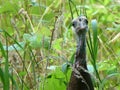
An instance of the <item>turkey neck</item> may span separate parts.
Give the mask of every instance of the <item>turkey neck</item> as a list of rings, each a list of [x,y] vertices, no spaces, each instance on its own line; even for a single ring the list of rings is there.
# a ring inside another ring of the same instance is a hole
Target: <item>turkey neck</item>
[[[80,67],[82,65],[85,69],[86,67],[86,32],[81,33],[83,34],[78,34],[77,37],[77,44],[76,57],[76,62],[79,63]]]

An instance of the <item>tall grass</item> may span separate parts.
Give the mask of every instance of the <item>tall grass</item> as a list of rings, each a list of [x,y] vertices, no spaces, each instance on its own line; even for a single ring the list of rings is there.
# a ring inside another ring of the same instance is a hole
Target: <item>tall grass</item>
[[[102,1],[90,0],[58,0],[26,0],[1,0],[0,3],[1,7],[0,8],[0,28],[3,30],[0,30],[0,59],[3,63],[0,63],[0,75],[1,81],[3,85],[2,89],[7,90],[12,89],[28,90],[32,89],[43,90],[42,86],[44,86],[44,90],[65,90],[70,74],[70,70],[67,64],[63,64],[68,61],[70,60],[69,58],[71,57],[71,61],[73,64],[75,47],[73,33],[69,27],[72,19],[76,16],[79,16],[79,9],[81,13],[80,7],[85,7],[88,11],[87,10],[88,15],[88,19],[96,18],[99,22],[98,24],[96,20],[92,20],[91,25],[90,32],[88,32],[89,37],[88,38],[88,47],[90,52],[91,58],[91,62],[95,72],[95,75],[98,81],[97,88],[101,89],[106,87],[107,88],[111,86],[113,87],[115,86],[111,84],[112,80],[116,86],[118,86],[119,78],[119,58],[119,34],[117,35],[119,31],[119,19],[120,15],[116,13],[119,11],[119,5],[115,4],[115,2],[107,0]],[[13,54],[15,54],[15,59],[10,60]],[[61,72],[61,67],[62,63],[63,65],[63,72]],[[99,46],[98,45],[98,36],[100,33],[101,37],[99,35]],[[110,68],[105,69],[108,64]],[[105,31],[106,28],[110,29],[109,31]],[[110,11],[112,6],[114,10]],[[101,75],[105,77],[106,78],[101,78]],[[114,80],[118,79],[118,82],[114,81]],[[107,41],[112,41],[108,44]],[[109,74],[105,71],[110,71]],[[56,39],[54,35],[58,36]],[[100,28],[96,27],[100,25]],[[105,38],[109,36],[111,38]],[[99,51],[102,54],[98,54]],[[111,57],[109,61],[108,54],[110,58]],[[102,67],[102,71],[100,68],[98,67]],[[110,80],[114,77],[115,79]],[[104,30],[99,30],[101,28]],[[63,39],[63,35],[64,37],[66,39]],[[48,48],[50,44],[50,49]],[[103,48],[98,48],[100,46]],[[107,62],[108,63],[104,63],[104,61]],[[70,8],[70,4],[71,6],[71,11]],[[11,56],[8,54],[12,54]],[[112,13],[108,14],[105,13]],[[106,53],[102,52],[105,51]],[[102,49],[105,48],[105,50]],[[113,43],[116,42],[118,43]],[[51,68],[52,65],[52,70]]]
[[[92,25],[92,34],[91,34],[91,31],[90,30],[88,31],[88,36],[89,36],[88,40],[87,40],[87,43],[90,53],[92,59],[91,62],[92,64],[95,72],[95,74],[98,80],[99,80],[99,84],[97,85],[99,89],[99,86],[101,84],[102,81],[101,81],[101,78],[100,78],[99,72],[98,72],[98,68],[97,68],[97,56],[98,56],[98,29],[97,29],[97,21],[95,19],[91,21],[91,25]],[[88,40],[90,40],[88,41]],[[91,35],[92,35],[92,36]],[[96,80],[97,81],[97,80]]]
[[[9,83],[10,85],[9,78],[9,69],[8,71],[9,67],[8,58],[8,53],[6,52],[5,51],[1,42],[0,43],[0,47],[3,58],[4,56],[5,62],[5,66],[3,70],[0,68],[0,73],[1,71],[0,75],[3,85],[3,89],[5,90],[9,90]]]
[[[2,30],[0,31],[2,31],[5,38],[6,43],[5,47],[6,45],[6,48],[4,48],[2,43],[1,42],[0,40],[0,50],[3,57],[5,61],[5,65],[3,69],[1,66],[0,71],[0,75],[3,86],[3,89],[6,90],[10,90],[10,83],[11,81],[13,85],[16,90],[18,90],[17,84],[16,83],[12,75],[12,74],[9,73],[9,63],[8,50],[8,38],[11,38],[8,36],[10,36],[6,31]]]

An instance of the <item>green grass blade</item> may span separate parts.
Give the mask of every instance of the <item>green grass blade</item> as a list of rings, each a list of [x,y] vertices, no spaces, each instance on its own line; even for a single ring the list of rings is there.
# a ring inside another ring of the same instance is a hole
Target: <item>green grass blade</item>
[[[18,90],[18,88],[17,84],[14,79],[12,75],[9,74],[11,80],[13,85],[15,86],[15,90]]]
[[[23,46],[22,46],[10,35],[7,31],[0,29],[0,32],[4,32],[4,34],[11,38],[20,48],[24,50]]]
[[[72,19],[73,19],[73,14],[71,5],[70,0],[67,2],[69,2],[69,6]]]
[[[2,69],[0,67],[0,77],[3,84],[4,86],[5,82],[4,73]]]
[[[100,84],[101,83],[101,79],[98,72],[97,67],[97,62],[96,64],[98,50],[98,43],[97,34],[98,36],[97,29],[97,21],[96,20],[92,20],[91,23],[92,27],[92,35],[91,32],[90,31],[88,32],[89,40],[89,42],[87,39],[87,43],[90,53],[92,59],[91,62],[94,68],[96,75],[96,76],[99,80]],[[91,34],[92,36],[92,37],[91,39]],[[99,86],[98,85],[98,87],[99,87]]]
[[[93,43],[94,49],[93,47],[94,53],[94,57],[96,61],[97,55],[98,45],[97,34],[98,36],[97,29],[97,21],[95,19],[91,21],[93,33]]]
[[[94,61],[91,61],[93,65],[95,62],[94,58],[94,54],[93,51],[94,53],[93,48],[93,41],[91,37],[91,32],[89,30],[88,32],[89,36],[88,34],[89,38],[89,43],[87,39],[87,43],[91,56],[93,60]]]
[[[101,85],[100,83],[100,87],[99,90],[103,90],[104,87],[107,82],[107,81],[110,82],[108,80],[111,78],[117,76],[115,77],[120,77],[120,73],[111,73],[113,74],[109,74],[106,78],[103,79]]]
[[[69,3],[70,1],[73,5],[77,14],[78,17],[79,15],[79,14],[75,4],[72,0],[69,0]]]
[[[7,54],[6,54],[2,44],[0,41],[0,47],[2,54],[5,59],[5,69],[4,78],[3,89],[5,90],[9,90],[9,72],[8,68],[9,68],[8,62],[8,58]]]
[[[23,47],[12,37],[9,33],[4,30],[4,33],[12,39],[13,39],[13,40],[19,47],[23,49]]]
[[[5,64],[5,75],[4,73],[5,77],[5,85],[4,86],[5,90],[9,90],[10,81],[9,80],[9,68],[8,55],[8,38],[6,34],[5,35],[6,43],[7,49],[6,47],[6,51]],[[3,49],[3,46],[2,47]]]
[[[0,47],[2,54],[2,55],[6,60],[6,54],[3,47],[2,43],[0,41]]]

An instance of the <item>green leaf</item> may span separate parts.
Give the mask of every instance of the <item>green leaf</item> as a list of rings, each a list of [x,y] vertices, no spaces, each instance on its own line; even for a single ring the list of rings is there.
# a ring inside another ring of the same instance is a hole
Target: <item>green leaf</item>
[[[95,60],[97,57],[98,44],[97,35],[98,35],[97,30],[97,21],[95,19],[91,21],[93,33],[93,40],[94,52]]]
[[[16,49],[17,50],[22,50],[19,46],[20,44],[24,49],[25,43],[26,42],[19,42],[19,45],[17,44],[15,44],[8,46],[8,50],[8,51],[12,51]],[[7,51],[6,47],[7,48],[6,46],[3,46],[5,51],[6,49]]]
[[[62,49],[61,46],[62,38],[58,39],[57,39],[53,41],[53,43],[52,47],[56,50],[61,50]]]
[[[32,35],[26,33],[23,35],[23,39],[26,41],[30,41],[32,36]]]
[[[68,65],[69,67],[68,63],[66,63],[62,65],[62,72],[65,74],[67,74],[68,68],[69,70]]]
[[[67,81],[65,80],[65,76],[61,70],[61,69],[62,68],[58,67],[54,70],[56,71],[51,72],[53,73],[49,75],[48,76],[45,80],[44,83],[44,90],[66,90],[66,84],[63,82]],[[43,90],[42,86],[41,88],[40,86],[40,90]]]
[[[49,41],[50,43],[50,39],[46,37],[43,39],[43,43],[42,46],[46,49],[48,50],[50,45]]]
[[[14,34],[14,31],[12,27],[7,27],[7,29],[6,29],[9,34],[12,35]]]
[[[41,43],[40,42],[42,41],[37,41],[37,35],[33,34],[35,35],[32,35],[25,33],[23,36],[25,42],[29,44],[32,48],[36,48],[41,47]],[[41,39],[41,38],[40,37],[40,39]]]
[[[5,82],[5,79],[3,70],[0,68],[0,77],[3,84],[4,86]]]
[[[21,76],[25,76],[27,73],[28,72],[22,71],[18,74]]]
[[[94,69],[92,65],[87,65],[88,71],[92,73],[94,73]]]
[[[10,12],[15,13],[17,13],[18,7],[19,6],[14,3],[9,2],[11,1],[6,1],[0,8],[0,13]]]
[[[50,28],[45,27],[47,26],[41,26],[43,27],[39,30],[41,31],[38,31],[37,35],[47,36],[51,35],[51,33],[49,29]]]
[[[43,19],[44,20],[50,21],[51,20],[55,17],[55,14],[52,12],[50,12],[46,14]]]
[[[73,53],[71,57],[70,62],[72,65],[74,63],[75,55],[75,53]]]
[[[13,39],[15,38],[11,36],[7,31],[3,30],[0,29],[3,33],[4,31],[4,34],[11,38],[22,50],[23,48],[16,39]]]
[[[4,90],[8,90],[9,88],[9,72],[8,68],[9,70],[8,58],[8,54],[6,54],[6,53],[1,42],[0,43],[0,47],[2,54],[5,59],[5,67],[4,80],[5,80],[3,84],[3,88]],[[1,72],[3,73],[2,70]],[[6,38],[7,38],[7,37],[6,36]],[[2,78],[3,78],[3,77],[2,76]]]
[[[30,8],[31,10],[31,14],[40,15],[40,13],[39,6],[34,6]]]
[[[23,37],[26,43],[27,41],[31,47],[34,48],[42,48],[42,47],[46,49],[49,49],[49,41],[50,41],[48,37],[47,36],[43,37],[43,35],[34,34],[32,35],[26,33],[26,34],[23,35]]]
[[[15,86],[15,90],[18,90],[18,88],[17,84],[12,75],[9,75],[13,85]]]
[[[0,49],[2,53],[2,55],[6,60],[6,54],[3,47],[2,43],[0,41]]]

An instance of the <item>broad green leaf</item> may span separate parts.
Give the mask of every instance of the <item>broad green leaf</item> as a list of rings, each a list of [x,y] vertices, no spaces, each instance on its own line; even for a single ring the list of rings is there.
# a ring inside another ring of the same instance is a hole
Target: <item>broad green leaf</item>
[[[39,6],[34,6],[30,8],[31,10],[31,14],[40,15],[40,10]]]
[[[94,69],[92,65],[87,65],[88,71],[92,73],[94,73]]]
[[[19,6],[14,3],[9,2],[11,1],[6,1],[0,8],[0,13],[4,13],[8,12],[9,14],[9,12],[13,13],[17,13],[18,7]]]
[[[19,72],[19,74],[21,77],[26,75],[28,73],[24,71],[20,71],[22,72]]]
[[[23,35],[23,39],[26,41],[30,41],[32,36],[32,35],[26,33]]]
[[[44,17],[43,20],[47,20],[48,21],[52,20],[55,16],[56,15],[52,12],[48,12]]]
[[[43,27],[41,28],[40,29],[36,34],[38,35],[47,36],[51,35],[51,33],[50,29],[45,26],[41,26]]]
[[[68,65],[69,67],[68,63],[64,63],[62,66],[62,72],[65,74],[67,74],[68,68],[69,70]]]
[[[12,27],[7,27],[7,29],[6,29],[9,34],[12,35],[14,34],[14,31]]]
[[[16,49],[17,50],[23,50],[18,46],[20,45],[21,45],[23,49],[25,45],[25,42],[19,42],[19,45],[17,44],[15,44],[8,46],[8,51],[12,51]],[[7,47],[6,46],[2,46],[4,47],[4,49],[5,51]]]
[[[49,49],[49,38],[45,37],[47,36],[43,37],[43,35],[34,34],[32,35],[28,34],[24,34],[23,37],[26,42],[29,42],[29,45],[33,48],[42,48],[42,47],[46,49]]]

